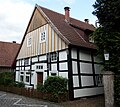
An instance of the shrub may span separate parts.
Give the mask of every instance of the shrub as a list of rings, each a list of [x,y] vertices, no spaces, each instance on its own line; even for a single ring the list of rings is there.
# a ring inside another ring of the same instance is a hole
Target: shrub
[[[25,87],[25,84],[22,82],[17,82],[13,85],[16,87],[23,88]]]
[[[4,72],[0,73],[0,85],[4,85],[8,86],[13,84],[14,82],[14,72]]]
[[[37,90],[41,92],[43,92],[44,88],[44,85],[40,83],[37,85]]]
[[[115,92],[114,90],[115,94],[114,92],[115,101],[115,104],[119,106],[120,106],[120,75],[116,75],[115,78],[114,84],[114,88]]]
[[[62,77],[57,76],[53,77],[51,76],[46,79],[48,80],[45,80],[44,86],[44,90],[43,88],[44,92],[55,94],[53,95],[57,96],[61,93],[63,93],[67,92],[67,79]]]
[[[62,100],[66,101],[68,99],[67,86],[67,79],[62,77],[57,76],[53,77],[51,76],[49,77],[45,80],[44,85],[40,84],[37,85],[37,90],[39,90],[39,91],[44,93],[43,99],[46,99],[50,101],[57,102],[59,101],[59,97],[62,96],[63,96],[63,99]]]

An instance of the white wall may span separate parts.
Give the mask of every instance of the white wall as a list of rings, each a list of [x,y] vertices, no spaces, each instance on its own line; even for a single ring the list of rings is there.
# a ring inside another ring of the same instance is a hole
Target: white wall
[[[38,57],[33,57],[32,60],[32,62],[38,62]]]
[[[59,74],[58,75],[63,77],[64,78],[68,79],[68,72],[59,72]]]
[[[79,87],[79,77],[77,76],[73,76],[73,87]]]
[[[19,66],[19,59],[16,63],[16,66]]]
[[[73,80],[73,85],[74,89],[76,87],[80,89],[76,89],[72,90],[74,91],[74,98],[83,97],[90,96],[94,95],[103,94],[103,87],[84,88],[85,87],[90,86],[94,86],[94,83],[93,76],[87,75],[89,74],[93,74],[92,58],[91,53],[91,52],[83,50],[79,50],[79,60],[78,58],[79,62],[80,70],[81,75],[80,75],[81,77],[79,78],[78,68],[77,61],[78,60],[72,60],[72,73],[75,74],[77,74],[72,76]],[[75,48],[71,50],[71,58],[73,59],[77,59],[77,48],[76,50]],[[95,64],[95,73],[98,74],[99,74],[101,70],[101,66],[99,64]],[[96,58],[98,57],[94,57],[95,61],[99,61],[100,60]],[[83,88],[82,88],[78,85],[80,85],[79,83],[81,80],[81,85]],[[84,75],[81,74],[83,73]]]
[[[81,81],[82,87],[87,86],[94,86],[93,77],[94,76],[81,76]]]
[[[67,60],[67,51],[66,50],[64,51],[59,52],[59,61],[66,60]]]
[[[35,80],[35,77],[36,73],[34,72],[32,72],[31,79],[31,84],[34,84]]]
[[[105,91],[103,91],[103,87],[97,87],[93,88],[86,88],[74,90],[74,98],[82,97],[96,95],[101,94]]]
[[[47,58],[46,55],[42,55],[44,56],[39,56],[39,61],[43,61],[48,59]]]
[[[16,80],[14,81],[19,81],[19,71],[16,71],[16,79],[15,77]]]
[[[92,68],[92,64],[90,63],[86,63],[80,62],[80,72],[83,73],[92,74],[93,73]]]
[[[77,59],[77,50],[76,49],[72,49],[71,52],[71,56],[73,59]]]
[[[67,62],[61,62],[63,63],[59,63],[59,69],[62,70],[68,70],[68,66]]]
[[[72,61],[72,68],[73,74],[78,74],[78,70],[77,63],[76,61]]]
[[[26,69],[24,70],[29,70],[30,68],[30,66],[28,66],[24,68]]]
[[[80,50],[79,55],[80,60],[91,61],[91,53],[87,51]]]
[[[44,83],[48,76],[47,77],[47,72],[44,72],[43,75],[43,85]]]
[[[52,65],[51,63],[51,70],[54,70],[52,71],[57,70],[57,63],[53,63]]]
[[[16,67],[16,70],[19,70],[19,67]]]
[[[96,74],[100,74],[102,72],[103,66],[99,64],[95,64],[94,67],[95,65],[95,72]]]

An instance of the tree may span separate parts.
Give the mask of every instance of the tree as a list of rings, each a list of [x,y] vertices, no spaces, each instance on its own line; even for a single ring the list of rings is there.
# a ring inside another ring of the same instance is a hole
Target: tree
[[[97,29],[93,34],[93,38],[98,47],[99,54],[103,56],[104,55],[104,51],[105,51],[109,52],[110,56],[110,60],[105,65],[105,69],[108,68],[108,64],[109,62],[109,66],[110,70],[114,71],[117,74],[120,69],[120,39],[120,10],[119,12],[120,8],[120,0],[96,0],[95,4],[93,6],[95,10],[94,9],[93,14],[97,16],[99,24],[100,24],[100,27],[98,28]]]
[[[94,10],[93,13],[96,17],[97,16],[98,19],[101,26],[105,28],[105,29],[109,31],[109,30],[114,32],[118,31],[119,33],[120,29],[120,23],[119,25],[120,21],[120,10],[119,12],[120,8],[120,0],[96,0],[95,4],[92,6],[95,8],[95,12]]]
[[[105,71],[108,67],[109,65],[109,70],[113,71],[116,74],[115,79],[114,86],[115,84],[114,90],[115,88],[115,100],[116,104],[120,106],[120,0],[96,0],[95,4],[93,6],[95,10],[93,12],[94,15],[97,16],[100,27],[96,29],[92,36],[95,42],[98,47],[98,51],[99,55],[103,57],[104,53],[104,51],[107,51],[110,55],[110,57],[109,62],[105,62],[104,65],[104,67]]]

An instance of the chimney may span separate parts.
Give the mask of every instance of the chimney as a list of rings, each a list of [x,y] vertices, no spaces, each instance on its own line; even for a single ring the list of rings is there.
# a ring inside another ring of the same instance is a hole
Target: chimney
[[[85,23],[89,24],[89,19],[84,19]]]
[[[16,41],[13,41],[11,42],[16,43]]]
[[[66,7],[64,8],[65,12],[65,21],[70,22],[70,15],[69,10],[70,12],[70,7]]]

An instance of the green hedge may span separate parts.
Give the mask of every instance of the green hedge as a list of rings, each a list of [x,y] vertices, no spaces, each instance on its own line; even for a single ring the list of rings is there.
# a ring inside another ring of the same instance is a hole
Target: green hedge
[[[0,85],[4,85],[8,86],[13,84],[14,82],[14,72],[4,72],[0,73]]]
[[[25,83],[21,82],[14,82],[14,84],[12,84],[16,87],[23,88],[25,87]]]
[[[120,75],[115,75],[114,87],[114,91],[115,103],[116,105],[120,106]]]
[[[65,94],[66,96],[67,94],[67,84],[68,80],[65,78],[57,76],[53,77],[51,76],[49,77],[45,80],[44,85],[40,84],[37,86],[37,89],[42,92],[47,93],[53,94],[51,96],[52,101],[54,98],[54,103],[56,99],[57,100],[59,95]]]
[[[11,86],[20,87],[18,88],[25,87],[25,84],[22,82],[14,82],[14,72],[4,72],[0,73],[0,85]]]

